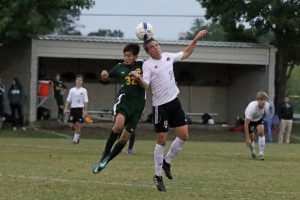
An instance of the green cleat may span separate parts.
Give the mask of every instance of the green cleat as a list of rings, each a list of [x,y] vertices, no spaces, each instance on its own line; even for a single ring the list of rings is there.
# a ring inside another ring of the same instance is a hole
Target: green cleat
[[[259,160],[265,160],[264,155],[262,154],[259,155]]]

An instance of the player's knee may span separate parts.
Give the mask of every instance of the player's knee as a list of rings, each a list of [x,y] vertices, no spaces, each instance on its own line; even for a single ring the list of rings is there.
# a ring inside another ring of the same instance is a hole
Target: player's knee
[[[183,134],[178,136],[181,140],[186,141],[188,140],[189,136],[189,134],[187,133],[185,134]]]
[[[122,133],[122,132],[124,128],[123,126],[119,125],[114,125],[112,129],[114,131],[112,132],[118,133]]]

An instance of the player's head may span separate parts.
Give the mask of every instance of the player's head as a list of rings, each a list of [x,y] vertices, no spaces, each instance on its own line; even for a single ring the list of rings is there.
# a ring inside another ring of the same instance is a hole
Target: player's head
[[[148,55],[149,55],[154,59],[160,59],[161,57],[161,49],[159,43],[153,38],[150,39],[146,41],[144,41],[144,45],[143,43],[144,48]]]
[[[79,74],[77,74],[76,77],[75,81],[76,87],[81,87],[83,83],[84,78],[83,75]]]
[[[127,44],[123,49],[123,51],[124,63],[127,65],[132,65],[134,63],[138,56],[140,49],[139,45],[135,43],[131,43]]]
[[[60,79],[60,74],[58,72],[55,77],[58,82]]]
[[[256,96],[256,98],[258,102],[258,106],[261,108],[263,108],[268,100],[268,95],[267,93],[263,91],[259,91]]]
[[[290,96],[286,95],[284,97],[284,102],[287,103],[290,101],[289,97]]]

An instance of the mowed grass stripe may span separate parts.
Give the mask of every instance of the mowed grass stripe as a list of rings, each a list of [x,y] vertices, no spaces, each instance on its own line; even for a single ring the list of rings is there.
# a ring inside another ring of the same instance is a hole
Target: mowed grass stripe
[[[300,195],[298,190],[300,177],[299,173],[300,153],[299,144],[284,145],[272,144],[266,144],[266,161],[251,160],[244,141],[231,143],[227,142],[202,142],[190,141],[186,143],[181,154],[172,161],[172,169],[174,180],[163,178],[168,189],[167,193],[161,193],[156,190],[152,178],[154,172],[153,161],[153,152],[155,141],[147,140],[137,140],[135,147],[137,153],[133,156],[123,153],[110,163],[98,176],[91,173],[92,165],[97,162],[105,144],[105,140],[99,139],[82,139],[80,145],[73,145],[71,139],[59,138],[14,138],[0,138],[0,195],[2,199],[147,199],[255,199],[297,199]],[[171,142],[169,141],[166,150]]]

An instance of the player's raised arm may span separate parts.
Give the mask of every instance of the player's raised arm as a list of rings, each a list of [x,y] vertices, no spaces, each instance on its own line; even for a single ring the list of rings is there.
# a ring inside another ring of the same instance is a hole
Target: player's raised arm
[[[200,31],[199,31],[197,35],[196,35],[192,41],[183,51],[183,55],[182,60],[185,59],[187,59],[192,53],[195,48],[198,41],[202,38],[206,36],[208,32],[207,30],[202,30]]]

